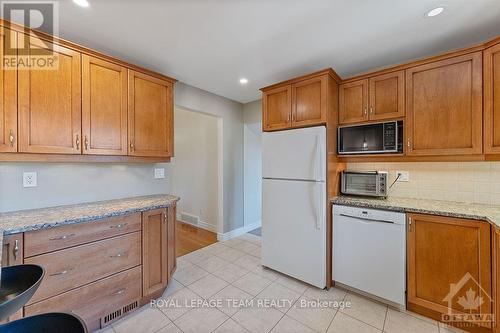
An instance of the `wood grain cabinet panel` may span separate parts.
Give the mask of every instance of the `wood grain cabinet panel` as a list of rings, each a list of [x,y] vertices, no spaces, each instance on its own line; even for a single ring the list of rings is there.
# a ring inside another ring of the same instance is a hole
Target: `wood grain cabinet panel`
[[[136,156],[144,156],[169,157],[173,156],[173,83],[163,80],[135,71],[129,70],[129,87],[128,91],[129,95],[129,120],[128,124],[129,128],[129,155]]]
[[[36,61],[37,54],[33,50],[52,48],[56,60],[53,67],[40,68],[22,67],[18,68],[19,124],[19,152],[34,153],[81,154],[81,57],[79,52],[19,33],[18,45],[24,45],[30,54],[25,55],[29,62]]]
[[[407,254],[408,258],[408,290],[407,294],[408,308],[413,311],[441,320],[441,314],[447,314],[450,307],[454,313],[474,313],[491,314],[491,269],[490,226],[487,222],[421,214],[408,214]],[[466,300],[469,289],[477,296],[483,297],[484,302],[478,308],[464,308],[464,304],[461,300],[462,295]]]
[[[292,93],[290,84],[263,92],[262,100],[263,114],[263,130],[265,131],[285,129],[291,126]]]
[[[406,106],[407,155],[451,155],[482,154],[482,52],[478,52],[417,66],[406,70]]]
[[[5,267],[19,265],[23,264],[23,233],[8,235],[3,237],[2,250],[1,267]],[[3,323],[19,319],[23,317],[23,310],[22,308],[12,315],[6,320],[0,322],[0,324]]]
[[[347,124],[361,122],[368,120],[368,79],[356,81],[339,85],[339,124]]]
[[[142,231],[143,279],[143,296],[151,295],[165,288],[168,282],[168,229],[167,224],[168,218],[166,209],[157,209],[142,213],[143,223]]]
[[[405,110],[404,71],[397,71],[399,72],[390,73],[373,77],[369,79],[369,116],[370,120],[382,120],[401,117],[405,116]]]
[[[126,68],[104,60],[86,55],[82,55],[82,123],[83,145],[83,154],[116,155],[127,155],[127,70]]]
[[[500,228],[496,227],[492,227],[492,242],[493,240],[492,249],[492,259],[493,295],[493,312],[495,320],[495,324],[493,326],[493,333],[500,333]]]
[[[292,127],[301,127],[311,125],[317,125],[326,122],[327,98],[327,76],[321,76],[299,82],[292,84]]]
[[[169,279],[171,278],[176,269],[176,259],[177,255],[176,250],[176,207],[175,205],[168,208],[167,225],[168,223],[167,229],[168,247],[167,251],[168,261],[168,267]]]
[[[489,48],[484,51],[484,116],[485,118],[484,125],[485,137],[484,135],[485,149],[485,153],[500,153],[500,44],[496,44],[495,46]]]
[[[14,44],[14,49],[17,44],[17,33],[6,28],[0,27],[0,56],[1,60],[0,83],[0,152],[17,152],[17,139],[18,135],[17,112],[17,71],[10,66],[6,67],[5,64],[9,64],[11,60],[16,60],[17,54],[8,54],[10,49],[7,45]]]

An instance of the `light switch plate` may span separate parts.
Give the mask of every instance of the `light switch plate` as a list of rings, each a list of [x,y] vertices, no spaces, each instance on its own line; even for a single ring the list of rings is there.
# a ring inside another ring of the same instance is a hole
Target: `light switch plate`
[[[155,168],[154,171],[154,178],[157,179],[164,179],[165,177],[165,169],[163,168]]]
[[[400,176],[398,180],[400,182],[408,182],[410,179],[409,171],[396,171],[396,178],[399,174]]]
[[[37,173],[35,172],[24,172],[23,175],[23,187],[37,187]]]

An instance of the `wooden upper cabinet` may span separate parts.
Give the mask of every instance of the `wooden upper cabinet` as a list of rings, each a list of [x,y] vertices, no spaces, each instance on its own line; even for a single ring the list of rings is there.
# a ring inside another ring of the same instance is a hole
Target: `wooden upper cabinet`
[[[158,209],[149,211],[142,213],[143,224],[142,229],[142,249],[143,293],[143,297],[153,294],[165,288],[168,282],[168,233],[168,228],[167,224],[168,218],[166,209]]]
[[[490,226],[487,222],[421,214],[408,214],[407,254],[408,258],[408,289],[407,293],[408,309],[426,315],[432,314],[438,320],[451,308],[454,313],[490,314],[492,310],[491,305],[492,301],[490,230]],[[469,289],[473,292],[475,297],[482,297],[484,302],[477,307],[473,305],[470,309],[461,301],[468,300]]]
[[[88,154],[111,155],[127,155],[127,69],[123,67],[110,62],[86,55],[82,55],[82,119],[83,153]]]
[[[339,85],[339,124],[347,124],[361,122],[368,120],[368,79],[360,80]]]
[[[37,55],[33,51],[41,48],[45,49],[52,48],[56,60],[53,67],[42,68],[20,67],[18,71],[19,117],[19,152],[31,153],[81,154],[81,57],[79,52],[19,33],[18,45],[25,45],[28,54],[23,56],[31,62],[36,62]]]
[[[484,124],[484,131],[485,153],[500,153],[500,44],[497,44],[484,51],[484,115],[485,119]]]
[[[320,124],[326,122],[327,101],[327,76],[320,76],[292,84],[292,126],[297,127]]]
[[[443,60],[421,65],[406,70],[406,110],[407,155],[449,155],[482,154],[482,52],[477,52]]]
[[[405,116],[404,77],[404,71],[397,71],[399,72],[390,73],[373,77],[369,79],[369,116],[370,120],[382,120],[401,117]]]
[[[16,32],[0,27],[0,54],[1,58],[0,87],[0,152],[16,152],[17,150],[17,102],[17,71],[9,66],[8,68],[4,65],[11,59],[15,60],[17,54],[6,54],[6,50],[16,49],[17,40],[17,36]],[[8,47],[9,44],[14,47]]]
[[[290,85],[286,85],[269,90],[263,92],[263,97],[262,101],[263,105],[263,130],[278,130],[287,128],[291,126],[292,98],[292,89]]]
[[[128,122],[129,134],[129,155],[139,156],[169,157],[173,156],[173,83],[165,80],[161,80],[152,76],[131,70],[129,70],[129,80],[128,99],[129,107],[128,112],[129,118]]]

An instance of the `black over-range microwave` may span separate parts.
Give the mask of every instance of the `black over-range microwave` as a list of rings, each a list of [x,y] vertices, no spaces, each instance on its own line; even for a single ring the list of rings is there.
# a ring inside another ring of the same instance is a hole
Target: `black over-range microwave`
[[[391,153],[403,153],[403,121],[388,121],[390,122],[373,123],[369,124],[346,126],[342,126],[338,128],[338,154],[368,154]]]

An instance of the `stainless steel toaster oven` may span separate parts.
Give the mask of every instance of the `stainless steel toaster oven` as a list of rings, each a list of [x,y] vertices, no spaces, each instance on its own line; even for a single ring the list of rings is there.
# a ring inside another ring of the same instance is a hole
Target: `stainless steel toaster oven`
[[[365,196],[382,197],[387,197],[387,172],[374,171],[372,172],[365,172],[343,171],[341,177],[341,193],[345,194]]]

